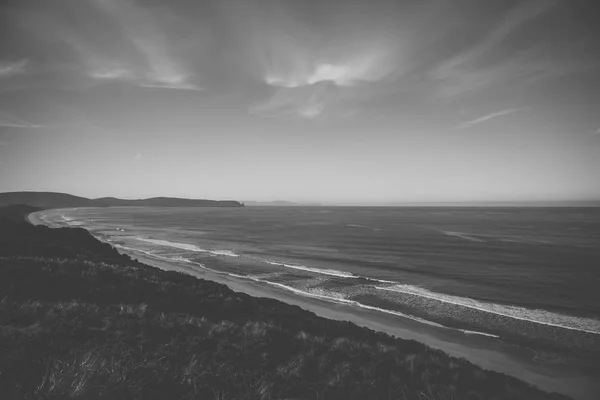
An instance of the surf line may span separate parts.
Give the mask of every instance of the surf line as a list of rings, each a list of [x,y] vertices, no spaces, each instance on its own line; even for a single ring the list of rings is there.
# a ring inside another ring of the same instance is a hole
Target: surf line
[[[367,305],[361,303],[356,301],[313,293],[294,288],[277,282],[272,282],[258,278],[236,274],[230,273],[228,275],[237,278],[251,280],[256,282],[263,283],[279,287],[283,289],[302,296],[316,298],[362,308],[402,317],[421,323],[435,327],[448,329],[461,332],[465,334],[474,334],[496,338],[500,338],[500,336],[487,333],[453,328],[431,321],[400,312]]]
[[[456,305],[510,318],[538,324],[593,334],[600,335],[600,332],[578,327],[569,326],[551,322],[546,322],[492,310],[474,305],[442,299],[434,295],[429,295],[425,293],[417,293],[413,291],[406,291],[400,290],[395,287],[388,287],[374,286],[376,289],[402,293],[439,301],[444,303]],[[248,279],[281,287],[301,295],[321,298],[334,301],[340,301],[344,303],[351,304],[364,308],[392,314],[426,323],[431,322],[415,317],[393,311],[365,305],[352,300],[342,299],[306,292],[278,283],[247,277],[241,275],[224,273],[199,265],[200,267],[212,272],[226,274],[239,278]],[[203,249],[191,244],[171,242],[157,239],[150,239],[135,237],[138,240],[164,246],[178,248],[184,250],[207,253],[216,255],[238,257],[240,255],[227,251],[211,250]],[[354,274],[341,271],[315,268],[265,260],[260,260],[272,265],[343,278],[362,278]],[[155,254],[152,254],[142,251],[140,252],[168,261],[169,257],[162,257]],[[382,283],[398,283],[389,281],[380,281]],[[369,280],[379,281],[376,279],[364,277]],[[183,261],[186,259],[172,260],[173,261]]]
[[[401,317],[432,326],[461,332],[464,334],[473,334],[496,338],[500,338],[500,336],[487,333],[453,328],[428,320],[400,312],[367,305],[361,303],[356,301],[313,293],[294,288],[283,284],[254,277],[220,271],[209,268],[200,263],[192,261],[183,257],[171,258],[140,249],[117,244],[111,243],[112,246],[133,252],[134,253],[138,252],[150,257],[169,262],[181,262],[194,265],[211,272],[219,275],[223,275],[245,280],[250,280],[258,283],[262,283],[275,286],[301,296],[321,299],[324,300],[357,307],[369,310],[376,311]]]
[[[512,315],[505,313],[490,310],[473,305],[442,299],[432,295],[428,295],[424,293],[416,293],[412,291],[406,291],[400,290],[394,287],[380,287],[376,286],[375,289],[407,294],[439,301],[443,303],[453,304],[454,305],[474,309],[480,311],[515,319],[535,323],[541,325],[553,326],[555,327],[600,335],[600,332],[581,328],[558,324],[556,323],[539,321],[534,319]]]

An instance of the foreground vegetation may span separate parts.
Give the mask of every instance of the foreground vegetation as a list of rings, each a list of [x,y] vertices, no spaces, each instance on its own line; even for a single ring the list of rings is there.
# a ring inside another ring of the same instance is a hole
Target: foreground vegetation
[[[413,341],[402,340],[349,323],[327,320],[294,306],[234,292],[220,284],[146,266],[119,254],[111,247],[98,241],[82,229],[34,227],[21,221],[22,216],[32,210],[24,206],[0,209],[0,395],[4,399],[295,399],[559,399],[564,396],[546,394],[516,379],[481,369],[465,361],[453,358]]]

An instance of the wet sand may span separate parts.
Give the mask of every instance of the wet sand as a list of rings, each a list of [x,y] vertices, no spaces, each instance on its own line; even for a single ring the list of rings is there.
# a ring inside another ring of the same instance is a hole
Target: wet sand
[[[42,212],[36,212],[28,215],[26,219],[27,221],[28,222],[33,225],[45,225],[41,218]]]
[[[483,368],[513,376],[549,392],[558,392],[579,400],[595,400],[600,398],[600,383],[598,379],[580,366],[572,363],[546,363],[534,360],[536,353],[527,349],[504,343],[497,339],[479,335],[469,335],[455,330],[434,327],[405,318],[367,310],[349,305],[333,303],[315,298],[302,297],[282,288],[257,283],[250,280],[219,274],[183,263],[166,262],[135,252],[118,248],[119,253],[127,254],[145,264],[165,270],[182,272],[200,278],[224,284],[233,290],[253,296],[270,298],[301,307],[322,317],[336,320],[349,321],[372,330],[384,332],[400,338],[414,340],[443,351],[452,356],[465,359]],[[37,213],[33,213],[28,216],[29,222],[35,225],[47,224]]]

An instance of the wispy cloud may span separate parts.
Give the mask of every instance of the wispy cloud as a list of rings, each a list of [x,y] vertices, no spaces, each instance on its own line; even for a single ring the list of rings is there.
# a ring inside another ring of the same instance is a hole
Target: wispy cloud
[[[136,154],[133,158],[134,161],[140,161],[143,157],[144,156],[140,153]]]
[[[357,37],[355,31],[350,30],[329,35],[327,38],[314,33],[299,20],[288,15],[284,15],[276,22],[260,18],[248,27],[248,42],[244,44],[255,52],[258,76],[266,85],[276,88],[271,97],[250,107],[249,112],[269,117],[288,116],[309,119],[314,119],[343,106],[347,98],[351,98],[362,92],[364,87],[386,80],[397,70],[399,63],[398,38],[394,37],[395,31],[381,29],[376,23],[366,29],[361,30],[361,36]]]
[[[23,12],[27,27],[45,40],[48,35],[55,39],[48,45],[66,44],[77,58],[69,62],[76,65],[75,69],[96,83],[116,81],[128,82],[136,86],[174,89],[197,90],[201,89],[192,70],[188,68],[178,47],[170,41],[172,25],[167,26],[166,21],[173,22],[172,16],[163,14],[170,12],[167,7],[158,8],[142,2],[111,0],[89,0],[66,6],[64,1],[57,0],[46,7],[30,12]],[[65,66],[65,60],[60,60],[61,65]],[[66,54],[63,48],[60,57]],[[79,23],[72,23],[69,17]]]
[[[353,95],[353,90],[336,86],[330,82],[320,82],[315,84],[291,88],[284,87],[275,89],[275,93],[267,99],[254,105],[249,108],[249,112],[256,115],[273,118],[282,117],[288,117],[306,119],[311,120],[323,117],[327,111],[327,115],[347,115],[348,113],[346,109]]]
[[[45,126],[32,123],[7,112],[0,111],[0,126],[3,127],[19,128],[32,129],[43,128]]]
[[[517,112],[521,110],[520,108],[511,108],[491,113],[481,117],[463,123],[457,126],[455,129],[462,129],[470,127],[474,125],[480,124],[490,120],[505,116]]]
[[[28,64],[28,60],[24,59],[17,61],[0,61],[0,78],[9,76],[20,73],[25,72],[27,64]]]
[[[334,61],[320,61],[316,55],[306,54],[296,54],[285,67],[268,66],[263,79],[269,85],[291,88],[312,85],[321,82],[329,82],[342,87],[350,87],[360,83],[379,81],[391,73],[394,67],[389,58],[389,50],[374,43],[371,48],[358,51],[346,57],[340,57]],[[294,65],[294,60],[299,65]]]
[[[113,68],[103,74],[94,71],[89,75],[98,79],[122,79],[135,80],[140,86],[190,90],[201,89],[190,81],[191,75],[186,69],[181,61],[172,54],[168,41],[168,37],[161,23],[161,19],[156,17],[150,10],[134,3],[114,0],[94,0],[95,5],[117,23],[123,33],[123,39],[132,45],[138,55],[142,56],[145,62],[143,66],[138,63],[130,62],[135,67],[125,68]]]
[[[510,35],[520,27],[540,16],[553,8],[556,3],[556,0],[527,0],[522,2],[509,11],[493,29],[476,44],[443,61],[432,70],[431,75],[439,84],[438,95],[442,97],[453,97],[467,94],[482,88],[515,76],[521,75],[525,72],[529,75],[548,75],[548,70],[556,67],[551,63],[541,63],[531,56],[535,56],[535,47],[525,51],[521,51],[503,60],[484,67],[475,66],[482,58],[491,53]]]
[[[89,76],[96,79],[101,80],[126,80],[133,79],[136,77],[134,72],[130,69],[119,67],[96,67],[98,68],[93,68],[88,71]]]

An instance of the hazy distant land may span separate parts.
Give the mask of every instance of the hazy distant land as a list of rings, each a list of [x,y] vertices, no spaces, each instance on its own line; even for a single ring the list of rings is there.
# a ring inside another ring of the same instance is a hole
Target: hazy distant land
[[[120,199],[112,197],[107,197],[92,199],[62,193],[46,192],[9,192],[7,193],[0,193],[0,206],[15,205],[21,204],[41,208],[65,208],[88,207],[144,206],[161,207],[243,207],[242,203],[235,201],[220,201],[200,199],[190,199],[166,197],[159,197],[144,199]]]
[[[25,204],[41,208],[109,207],[126,206],[170,207],[239,207],[248,206],[253,207],[257,206],[264,207],[301,207],[340,206],[370,206],[393,207],[600,207],[600,201],[540,201],[536,202],[510,201],[482,202],[477,201],[467,202],[400,202],[378,203],[365,202],[357,203],[337,203],[277,200],[271,201],[257,201],[249,200],[245,201],[194,199],[167,197],[158,197],[142,199],[121,199],[113,197],[105,197],[92,199],[63,193],[47,192],[21,191],[0,193],[0,206]]]

